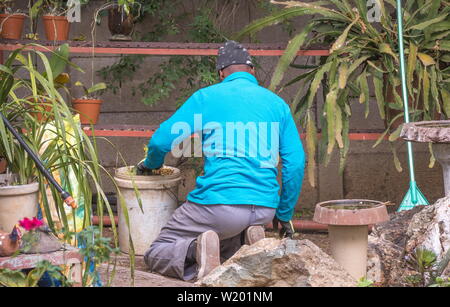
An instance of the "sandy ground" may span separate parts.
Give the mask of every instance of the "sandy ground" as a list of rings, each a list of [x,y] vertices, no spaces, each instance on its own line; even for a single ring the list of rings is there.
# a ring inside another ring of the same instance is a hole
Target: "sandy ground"
[[[122,253],[116,257],[116,272],[112,282],[110,285],[114,287],[127,287],[131,286],[138,287],[186,287],[193,286],[193,283],[165,277],[157,274],[150,273],[146,267],[142,256],[135,256],[135,272],[134,285],[131,284],[132,281],[130,269],[130,260],[128,255]],[[306,239],[310,240],[328,254],[330,253],[329,248],[328,237],[326,233],[296,233],[294,238],[299,240]],[[107,266],[105,264],[99,268],[100,274],[105,285],[108,285],[108,276],[112,273],[107,271]],[[104,228],[104,235],[108,237],[112,237],[112,232],[110,228]],[[278,235],[274,232],[266,231],[266,237],[275,237]]]

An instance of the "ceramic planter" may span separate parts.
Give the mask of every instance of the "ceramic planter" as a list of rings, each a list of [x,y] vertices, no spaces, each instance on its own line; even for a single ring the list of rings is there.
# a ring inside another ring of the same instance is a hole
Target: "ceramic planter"
[[[101,105],[103,101],[99,99],[73,99],[72,104],[73,108],[80,114],[80,118],[81,124],[96,124],[99,116]]]
[[[23,185],[4,185],[6,181],[10,183],[14,175],[8,174],[9,175],[3,174],[0,177],[0,183],[4,184],[0,188],[0,229],[6,232],[10,232],[17,223],[25,217],[35,217],[38,212],[38,207],[39,201],[38,197],[39,189],[39,185],[37,182]]]
[[[57,16],[47,15],[42,17],[43,19],[46,37],[48,40],[55,41],[59,41],[68,40],[70,25],[66,16]]]
[[[12,39],[16,40],[21,39],[22,31],[25,18],[25,15],[19,14],[0,14],[0,22],[1,30],[0,34],[2,38],[7,39]]]

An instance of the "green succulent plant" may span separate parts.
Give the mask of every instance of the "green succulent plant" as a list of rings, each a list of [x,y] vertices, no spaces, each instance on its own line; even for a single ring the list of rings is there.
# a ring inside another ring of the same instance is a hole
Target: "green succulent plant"
[[[289,86],[297,86],[297,93],[292,102],[292,109],[306,130],[307,151],[309,156],[308,175],[310,183],[314,186],[316,154],[318,148],[320,161],[326,164],[335,148],[340,150],[342,172],[349,148],[349,121],[355,104],[365,104],[365,116],[368,117],[370,110],[369,97],[375,96],[379,115],[386,123],[386,130],[375,144],[376,147],[388,134],[390,142],[396,140],[400,133],[400,127],[392,129],[395,123],[402,119],[403,101],[397,89],[400,85],[397,24],[395,15],[396,5],[395,0],[375,0],[379,14],[379,22],[368,16],[367,0],[331,0],[305,3],[301,1],[271,2],[285,7],[281,10],[253,22],[236,34],[235,38],[239,40],[252,35],[265,28],[287,20],[309,16],[313,17],[289,42],[273,74],[270,89],[277,91]],[[431,120],[437,117],[450,118],[450,2],[442,0],[405,0],[404,5],[404,38],[407,60],[407,84],[410,97],[410,111],[412,120]],[[280,86],[285,72],[292,64],[299,49],[307,47],[317,43],[328,45],[330,55],[321,58],[317,66],[301,73],[296,77]],[[322,84],[324,100],[323,111],[315,115],[315,109],[320,110],[316,102]],[[395,147],[391,146],[394,150],[394,161],[398,170],[402,169],[395,153]]]

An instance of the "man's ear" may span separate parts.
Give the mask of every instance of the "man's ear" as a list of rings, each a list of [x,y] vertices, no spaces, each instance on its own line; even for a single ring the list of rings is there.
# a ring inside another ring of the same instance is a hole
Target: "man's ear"
[[[225,75],[223,71],[224,70],[221,70],[217,73],[219,73],[219,78],[221,81],[225,79]]]

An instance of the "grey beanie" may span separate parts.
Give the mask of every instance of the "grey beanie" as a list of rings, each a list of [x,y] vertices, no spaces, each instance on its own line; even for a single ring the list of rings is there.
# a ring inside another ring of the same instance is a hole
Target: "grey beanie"
[[[219,71],[231,65],[236,65],[243,64],[248,65],[252,67],[254,66],[251,59],[250,55],[247,50],[240,44],[231,40],[226,42],[223,46],[219,48],[216,68],[218,72]]]

